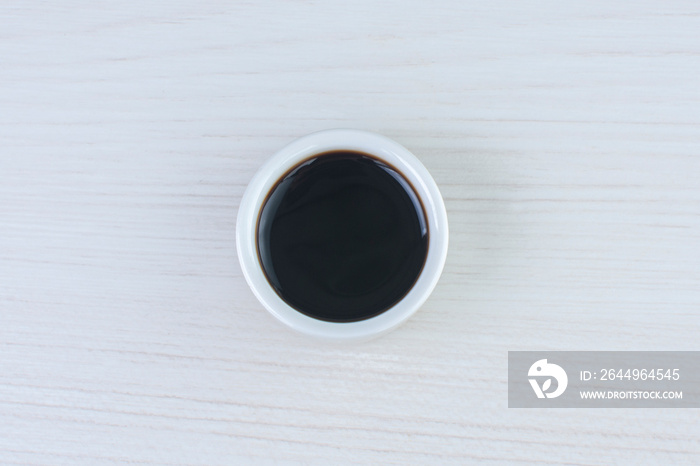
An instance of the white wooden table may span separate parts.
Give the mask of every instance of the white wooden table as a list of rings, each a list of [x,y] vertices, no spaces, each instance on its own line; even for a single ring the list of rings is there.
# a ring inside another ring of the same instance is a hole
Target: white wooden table
[[[700,418],[698,410],[508,410],[506,370],[508,350],[698,350],[700,329],[700,5],[696,2],[373,2],[184,2],[5,1],[0,4],[0,464],[137,464],[218,465],[281,460],[329,464],[341,462],[433,464],[447,462],[602,464],[700,464]],[[430,300],[408,323],[385,337],[362,345],[338,346],[319,343],[289,331],[260,307],[243,280],[235,252],[235,215],[246,182],[269,155],[299,135],[336,126],[378,131],[404,144],[428,166],[445,195],[451,228],[450,252],[443,278]]]

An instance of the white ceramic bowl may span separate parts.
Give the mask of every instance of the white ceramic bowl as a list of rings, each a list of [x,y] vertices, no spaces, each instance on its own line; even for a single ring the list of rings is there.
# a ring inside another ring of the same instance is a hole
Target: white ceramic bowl
[[[448,247],[448,221],[443,199],[435,182],[427,170],[415,156],[397,142],[380,135],[364,131],[344,129],[335,129],[317,132],[295,140],[272,156],[259,170],[248,185],[240,204],[236,227],[237,251],[244,276],[256,297],[268,311],[291,328],[312,336],[336,340],[360,340],[374,337],[389,331],[408,319],[427,300],[437,283],[445,263]],[[267,195],[281,177],[300,162],[321,153],[342,149],[370,154],[394,167],[409,180],[423,203],[428,222],[429,240],[427,257],[422,271],[413,287],[398,303],[379,315],[362,321],[343,323],[323,321],[304,315],[287,304],[280,298],[266,279],[258,258],[256,240],[256,226],[260,210]]]

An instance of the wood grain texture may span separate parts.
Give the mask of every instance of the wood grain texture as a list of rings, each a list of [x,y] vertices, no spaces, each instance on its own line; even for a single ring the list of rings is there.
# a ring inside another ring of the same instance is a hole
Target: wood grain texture
[[[508,410],[506,387],[507,350],[699,350],[700,313],[700,7],[697,2],[475,2],[471,1],[403,2],[167,2],[9,1],[0,4],[0,464],[231,464],[257,462],[467,463],[636,464],[699,464],[700,456],[699,410]],[[332,346],[290,332],[264,311],[243,281],[234,246],[236,208],[248,180],[269,155],[299,135],[336,126],[378,131],[406,145],[429,167],[445,196],[451,227],[450,253],[443,277],[431,299],[406,325],[386,336],[362,345]]]

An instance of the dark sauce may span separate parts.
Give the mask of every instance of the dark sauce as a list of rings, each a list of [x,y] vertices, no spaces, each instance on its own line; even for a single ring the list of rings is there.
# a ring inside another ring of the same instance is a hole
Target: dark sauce
[[[426,216],[420,200],[410,184],[396,169],[377,159],[365,154],[347,151],[335,151],[316,156],[301,163],[284,175],[271,190],[261,210],[257,228],[257,243],[259,259],[268,281],[283,300],[301,313],[320,320],[336,322],[354,322],[374,317],[393,306],[408,293],[421,273],[428,252],[428,232]]]

